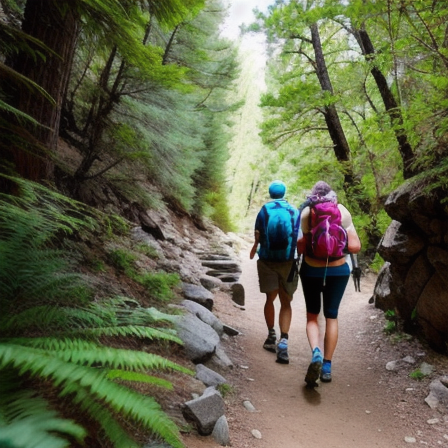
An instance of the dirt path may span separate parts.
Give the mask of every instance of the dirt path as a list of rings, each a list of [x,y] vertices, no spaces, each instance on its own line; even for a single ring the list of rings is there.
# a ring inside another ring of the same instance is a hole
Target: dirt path
[[[217,315],[226,323],[238,329],[243,334],[226,342],[226,349],[235,364],[231,380],[236,392],[226,399],[228,410],[226,414],[230,428],[231,446],[235,448],[371,448],[375,447],[390,448],[408,447],[416,444],[405,442],[405,437],[422,435],[427,426],[424,420],[433,416],[428,406],[410,410],[406,404],[413,405],[413,400],[419,403],[424,400],[423,391],[417,393],[407,375],[400,379],[397,390],[385,367],[389,354],[381,354],[385,340],[378,324],[381,313],[367,302],[372,294],[375,279],[363,277],[361,283],[361,293],[354,291],[353,281],[349,283],[341,305],[339,317],[339,341],[333,361],[333,381],[312,390],[305,388],[304,378],[311,355],[305,332],[305,307],[300,283],[293,301],[293,319],[289,339],[290,365],[283,365],[275,363],[275,355],[262,349],[266,331],[263,315],[264,295],[259,293],[255,259],[250,261],[247,253],[241,255],[243,271],[240,281],[244,285],[246,296],[245,310],[217,303]],[[213,448],[218,446],[210,436],[200,440],[187,438],[188,448]],[[448,446],[448,440],[443,438],[443,433],[433,435],[434,443],[430,437],[423,437],[425,446]],[[249,400],[257,412],[249,412],[242,406],[243,400]],[[412,400],[399,398],[407,391],[407,385],[412,392]],[[252,434],[253,428],[261,433],[261,439],[255,438]],[[415,425],[416,413],[421,424],[421,428]],[[441,430],[447,432],[445,421]],[[402,413],[398,401],[403,401]]]

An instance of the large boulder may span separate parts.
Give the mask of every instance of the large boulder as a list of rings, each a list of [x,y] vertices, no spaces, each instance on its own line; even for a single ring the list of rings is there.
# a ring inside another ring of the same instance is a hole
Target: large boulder
[[[386,261],[375,286],[374,295],[375,306],[385,311],[391,309],[398,311],[399,317],[403,320],[405,329],[416,331],[427,340],[432,347],[442,353],[448,353],[448,278],[446,274],[448,266],[448,208],[444,205],[445,193],[441,189],[433,191],[428,195],[425,191],[425,182],[410,180],[392,193],[388,198],[385,205],[386,211],[393,220],[382,239],[377,251]]]

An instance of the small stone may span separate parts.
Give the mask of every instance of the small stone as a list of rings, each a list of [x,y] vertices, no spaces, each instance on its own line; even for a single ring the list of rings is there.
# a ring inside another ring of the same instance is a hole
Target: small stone
[[[406,443],[416,443],[416,439],[413,437],[407,437],[409,436],[405,437],[405,439],[404,439]]]
[[[262,437],[261,432],[255,429],[254,428],[251,432],[254,438],[259,439],[263,438]]]
[[[255,408],[250,401],[246,400],[243,403],[244,407],[249,411],[251,412],[255,412],[256,410]]]
[[[413,388],[406,388],[406,392],[410,392],[416,390]]]
[[[371,411],[367,410],[366,411],[365,410],[366,414],[371,414]]]
[[[431,425],[433,425],[438,423],[441,421],[437,418],[434,418],[427,420],[427,423]]]
[[[247,378],[248,381],[256,381],[252,378]]]
[[[405,356],[407,357],[403,358],[403,361],[410,364],[415,364],[416,361],[415,360],[412,356]]]
[[[429,375],[433,372],[434,368],[433,366],[425,362],[422,362],[421,366],[420,364],[420,369],[421,373],[425,375]]]
[[[249,367],[244,365],[241,365],[240,368],[243,369],[249,369]]]
[[[386,370],[393,371],[397,370],[397,361],[391,361],[386,364]]]
[[[371,320],[377,319],[377,316],[375,315],[371,316],[370,317]]]

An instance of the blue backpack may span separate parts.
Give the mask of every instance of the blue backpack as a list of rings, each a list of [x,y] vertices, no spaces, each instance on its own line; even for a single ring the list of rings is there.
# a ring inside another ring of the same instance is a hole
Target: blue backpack
[[[294,220],[298,218],[297,212],[286,202],[275,201],[264,205],[262,208],[264,214],[265,228],[265,239],[264,243],[267,250],[267,259],[274,261],[284,261],[294,259],[294,255],[296,247],[296,241],[294,228],[295,224]]]

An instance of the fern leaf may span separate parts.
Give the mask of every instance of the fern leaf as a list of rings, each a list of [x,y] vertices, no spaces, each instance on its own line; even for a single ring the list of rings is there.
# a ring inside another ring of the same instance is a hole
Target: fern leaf
[[[19,338],[8,340],[9,344],[13,344],[19,346],[18,344],[42,350],[42,354],[47,354],[52,351],[53,355],[61,359],[66,362],[72,362],[77,364],[90,366],[100,364],[106,367],[114,369],[122,368],[128,370],[175,370],[186,374],[193,375],[193,371],[184,367],[161,356],[149,353],[131,350],[119,349],[101,346],[90,342],[79,339],[75,340],[67,338],[62,340],[55,338]]]
[[[172,383],[166,380],[156,377],[140,373],[120,370],[110,370],[106,376],[110,379],[120,379],[128,381],[149,383],[159,387],[162,387],[169,390],[173,390],[173,386]]]
[[[47,447],[62,448],[71,446],[68,440],[64,438],[64,434],[82,442],[87,432],[83,428],[72,421],[59,417],[56,411],[49,409],[49,405],[45,399],[36,395],[35,391],[23,389],[23,385],[11,371],[2,369],[0,379],[0,394],[1,398],[0,405],[0,446],[13,446],[19,448],[38,448],[43,446]]]

